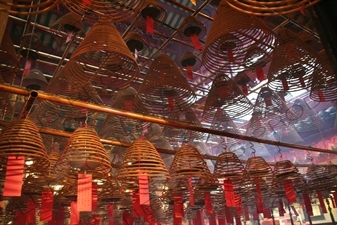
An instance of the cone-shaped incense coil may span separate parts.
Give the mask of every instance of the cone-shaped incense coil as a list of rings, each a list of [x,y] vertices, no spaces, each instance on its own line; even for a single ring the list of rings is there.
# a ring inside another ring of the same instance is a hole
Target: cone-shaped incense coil
[[[319,54],[321,62],[323,63],[317,66],[321,66],[324,72],[320,73],[316,73],[316,71],[314,71],[312,81],[311,91],[310,94],[310,98],[314,100],[314,101],[325,102],[336,101],[337,99],[337,79],[326,54],[325,51],[324,51]]]
[[[43,44],[38,36],[34,33],[27,33],[21,37],[21,44],[23,48],[23,49],[20,50],[20,54],[25,58],[32,59],[36,60],[38,58],[38,54],[34,51],[30,50],[32,49],[37,50],[41,47],[43,46]]]
[[[275,48],[268,73],[268,86],[275,91],[287,91],[291,92],[301,90],[310,87],[312,82],[312,77],[314,72],[320,76],[324,72],[321,67],[318,54],[313,50],[292,32],[289,29],[283,28],[278,31],[279,40],[280,44]]]
[[[154,23],[158,22],[161,23],[165,21],[167,13],[166,12],[165,8],[160,5],[156,0],[144,0],[144,3],[139,13],[140,13],[140,17],[138,21],[139,24],[142,28],[146,23],[146,27],[148,22],[148,17],[152,18],[152,19]]]
[[[85,73],[81,72],[77,67],[73,68],[72,67],[66,72],[66,76],[70,81],[83,82],[88,82],[89,79],[94,83],[110,87],[118,88],[122,87],[133,79],[139,74],[139,68],[135,59],[114,24],[106,20],[102,19],[95,23],[72,55],[70,60],[76,60],[84,69]]]
[[[228,72],[236,70],[241,71],[243,66],[254,69],[258,67],[263,67],[268,62],[276,41],[274,33],[260,20],[256,17],[246,15],[231,8],[223,0],[218,7],[215,17],[205,43],[202,58],[203,64],[207,70],[213,73],[224,72]]]
[[[191,52],[185,52],[182,56],[179,61],[179,66],[185,68],[185,69],[189,66],[191,67],[192,71],[198,71],[201,67],[201,61],[196,55]]]
[[[131,1],[127,0],[105,1],[97,0],[92,0],[88,1],[84,0],[60,0],[70,11],[79,16],[84,18],[86,20],[95,21],[101,18],[109,18],[111,22],[117,22],[126,20],[136,15],[143,4],[144,0],[135,0]]]
[[[313,164],[307,168],[306,176],[310,189],[317,190],[329,190],[334,188],[332,187],[336,185],[336,183],[335,179],[337,172],[337,166],[335,165],[315,165]]]
[[[141,139],[136,139],[133,143],[128,149],[124,157],[122,165],[117,174],[117,178],[123,182],[138,182],[138,177],[140,173],[146,173],[151,181],[164,181],[170,177],[170,176],[162,159],[157,151],[154,147],[149,141]]]
[[[128,32],[124,39],[126,44],[131,52],[135,54],[135,57],[138,54],[144,56],[146,56],[149,52],[149,46],[145,39],[139,34],[135,32]],[[137,54],[136,53],[137,51]]]
[[[108,203],[109,202],[116,202],[122,199],[125,195],[125,189],[122,185],[120,181],[115,178],[110,176],[104,183],[101,187],[101,190],[98,195],[99,201]]]
[[[175,155],[172,163],[170,169],[170,174],[172,178],[175,182],[175,186],[173,189],[177,191],[186,191],[188,186],[188,182],[187,181],[190,176],[193,187],[200,190],[204,190],[214,188],[215,183],[215,179],[208,168],[206,163],[199,152],[197,148],[191,145],[182,145],[177,151]]]
[[[12,82],[14,72],[14,68],[18,68],[19,64],[19,62],[14,45],[9,33],[5,31],[2,40],[0,47],[0,59],[1,57],[3,65],[8,65],[8,66],[0,68],[1,75],[6,82],[8,83]]]
[[[311,6],[319,2],[321,0],[295,0],[297,1],[289,0],[273,0],[269,1],[251,0],[226,0],[229,5],[235,9],[244,13],[250,14],[258,16],[273,16],[292,13],[293,12],[299,11]]]
[[[296,99],[293,104],[291,109],[297,116],[297,123],[295,124],[296,130],[297,131],[299,132],[303,132],[315,130],[319,129],[324,126],[324,122],[322,118],[302,99]]]
[[[47,87],[48,83],[46,79],[41,71],[36,69],[32,69],[28,75],[24,76],[22,83],[23,86],[30,90],[43,90]]]
[[[195,35],[199,38],[197,39],[201,39],[205,37],[207,33],[207,29],[205,25],[199,20],[196,17],[192,16],[186,16],[183,21],[180,25],[178,29],[178,34],[181,38],[182,39],[186,40],[190,40],[191,36],[191,35]]]
[[[15,120],[10,123],[3,132],[0,137],[0,158],[1,160],[5,159],[9,156],[24,156],[26,162],[30,161],[29,165],[25,164],[25,172],[30,173],[41,173],[45,172],[48,168],[50,164],[47,154],[37,127],[31,120],[27,119],[18,119],[20,120]]]
[[[38,2],[40,3],[34,2],[34,4],[29,0],[20,0],[20,2],[18,3],[12,3],[12,1],[2,1],[0,9],[0,11],[6,12],[13,15],[22,15],[20,16],[27,15],[34,15],[44,13],[52,9],[58,4],[60,0],[43,0]]]
[[[100,141],[100,139],[94,129],[86,127],[81,128],[77,128],[75,132],[70,137],[66,146],[61,155],[59,160],[55,166],[55,170],[60,173],[68,173],[68,175],[76,178],[78,173],[85,173],[93,174],[93,177],[105,177],[111,170],[111,165],[106,151]]]
[[[72,33],[83,32],[84,34],[84,25],[82,21],[80,16],[77,15],[70,12],[70,13],[64,15],[58,19],[55,23],[51,25],[51,28],[57,31],[58,32],[64,32],[69,34],[71,31]]]
[[[240,89],[236,83],[230,78],[225,74],[219,74],[213,81],[212,86],[208,94],[205,105],[203,115],[203,120],[209,121],[213,121],[217,114],[221,113],[221,111],[225,111],[230,119],[242,117],[251,113],[253,106],[249,100]]]
[[[248,174],[252,179],[257,178],[261,178],[265,180],[267,182],[272,180],[273,176],[273,172],[271,168],[268,164],[262,157],[259,156],[249,157],[246,163],[246,167],[245,168]]]
[[[195,101],[196,97],[190,85],[187,80],[177,66],[173,60],[168,56],[168,55],[160,54],[151,65],[139,89],[136,102],[136,106],[142,103],[150,107],[152,113],[156,114],[161,116],[166,115],[173,111],[178,111],[183,110],[192,105]]]

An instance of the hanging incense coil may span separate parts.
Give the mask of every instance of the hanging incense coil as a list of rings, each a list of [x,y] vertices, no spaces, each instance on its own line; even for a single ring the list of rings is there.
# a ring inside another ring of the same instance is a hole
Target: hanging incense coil
[[[19,67],[19,62],[13,42],[9,33],[5,31],[3,35],[3,36],[0,47],[0,56],[2,60],[2,64],[5,65],[9,65],[7,66],[1,66],[0,69],[1,75],[3,79],[6,83],[11,83],[14,75],[15,69]]]
[[[235,76],[234,80],[237,85],[241,87],[242,92],[246,95],[248,95],[248,85],[251,81],[250,77],[243,71],[244,72],[240,72]]]
[[[32,69],[29,74],[25,76],[24,77],[22,81],[22,86],[29,90],[43,90],[47,87],[48,83],[46,79],[41,71],[36,69]]]
[[[162,159],[157,151],[154,147],[149,141],[141,139],[136,139],[133,143],[127,150],[120,169],[118,171],[116,178],[125,183],[127,187],[132,189],[138,187],[138,179],[139,173],[146,173],[149,178],[149,182],[160,183],[164,182],[171,177],[168,172]]]
[[[70,176],[76,178],[78,173],[84,173],[84,172],[93,174],[93,177],[105,177],[111,170],[111,165],[107,154],[95,130],[87,127],[77,128],[75,132],[70,137],[66,146],[61,155],[59,160],[55,166],[56,171],[63,174],[66,173]]]
[[[145,39],[138,33],[136,32],[128,32],[126,36],[125,35],[124,40],[130,51],[135,54],[135,56],[139,55],[146,56],[149,54],[149,46]]]
[[[148,18],[149,16],[153,21],[155,23],[161,23],[165,21],[167,14],[167,13],[164,7],[160,5],[157,1],[153,0],[144,0],[143,6],[141,8],[139,12],[140,16],[137,22],[138,22],[140,27],[144,27],[144,25],[148,26],[147,23],[149,23]]]
[[[288,91],[290,92],[302,90],[310,87],[312,83],[312,79],[313,73],[317,73],[319,77],[324,71],[321,67],[321,63],[318,59],[319,57],[317,53],[306,44],[291,31],[285,28],[281,28],[278,33],[280,43],[274,50],[273,56],[268,74],[268,87],[275,91]]]
[[[337,99],[336,94],[337,96],[337,79],[326,54],[324,50],[323,52],[319,53],[320,59],[323,62],[318,66],[321,66],[324,72],[320,73],[316,73],[316,70],[313,74],[312,83],[310,94],[310,98],[315,101],[322,102],[327,102],[336,101]]]
[[[163,117],[174,111],[179,111],[184,110],[192,105],[195,101],[196,97],[189,83],[172,59],[168,55],[160,54],[151,65],[138,91],[135,107],[138,107],[141,103],[149,107],[152,114]]]
[[[269,165],[262,157],[259,156],[249,157],[246,163],[246,167],[245,168],[248,174],[252,179],[257,178],[262,178],[267,182],[271,182],[272,179],[274,174],[273,171]]]
[[[305,0],[291,1],[293,0],[279,1],[281,0],[264,1],[264,2],[257,0],[247,0],[249,1],[241,0],[226,0],[229,5],[235,9],[241,12],[248,14],[259,16],[273,16],[287,14],[299,11],[311,6],[319,2],[321,0],[310,0],[312,1]]]
[[[105,18],[111,21],[116,22],[127,20],[137,14],[139,10],[142,6],[144,1],[142,0],[129,1],[125,0],[109,1],[103,2],[99,0],[86,1],[80,0],[61,0],[64,6],[68,8],[72,12],[77,15],[84,18],[86,20],[92,21],[96,21],[101,18]]]
[[[12,109],[12,105],[10,101],[10,94],[6,92],[0,91],[0,118],[4,118],[8,115],[11,115]],[[0,84],[4,84],[5,82],[2,76],[0,74]],[[1,56],[1,52],[0,50],[0,54]]]
[[[202,49],[202,45],[201,45],[199,40],[205,37],[207,33],[207,29],[205,25],[199,20],[196,17],[192,16],[187,16],[180,25],[177,31],[180,38],[183,40],[191,41],[193,43],[194,47],[197,51]]]
[[[217,186],[217,182],[214,176],[212,175],[197,148],[191,145],[182,145],[177,151],[175,155],[169,171],[173,181],[175,182],[173,188],[175,192],[186,192],[188,189],[188,183],[187,181],[190,176],[192,183],[193,189],[197,190],[201,193],[215,189]]]
[[[52,24],[50,28],[56,31],[57,35],[58,34],[62,32],[69,34],[70,32],[73,33],[77,33],[81,32],[84,33],[84,24],[83,24],[81,16],[79,16],[75,14],[70,12],[60,17],[56,22]]]
[[[25,156],[25,162],[30,162],[24,164],[24,169],[25,173],[36,173],[37,175],[42,173],[47,170],[50,164],[47,153],[44,146],[40,135],[37,127],[31,120],[27,119],[21,119],[17,120],[13,120],[5,129],[2,133],[0,137],[0,159],[2,162],[2,172],[5,172],[6,168],[6,161],[8,156]]]
[[[254,69],[263,67],[268,61],[276,43],[276,39],[274,33],[261,21],[256,17],[252,16],[248,16],[229,7],[224,0],[219,5],[210,30],[205,43],[202,58],[204,67],[212,73],[227,73],[233,71],[242,71],[242,67],[250,68]]]
[[[18,3],[12,3],[12,1],[7,1],[1,2],[1,4],[0,11],[10,13],[8,14],[17,15],[23,15],[21,16],[29,15],[33,15],[45,13],[51,10],[58,4],[59,4],[59,0],[43,0],[38,3],[36,2],[35,1],[33,5],[31,0],[20,0],[20,2]]]
[[[331,191],[336,184],[335,178],[337,174],[337,166],[332,164],[330,165],[317,165],[313,164],[307,168],[306,176],[307,182],[308,185],[310,190],[314,190],[319,191],[326,190]]]
[[[185,52],[180,59],[178,65],[184,69],[184,73],[188,79],[193,79],[193,72],[198,71],[201,67],[202,66],[201,61],[198,57],[191,52]]]
[[[211,122],[215,119],[217,114],[221,113],[221,111],[225,111],[230,119],[238,118],[242,117],[251,113],[253,106],[249,100],[235,83],[228,75],[224,74],[218,74],[214,79],[206,100],[203,115],[203,120]]]
[[[121,88],[135,78],[139,73],[139,68],[137,63],[119,32],[112,22],[104,19],[101,19],[94,24],[83,40],[71,56],[71,61],[75,60],[83,69],[79,69],[78,66],[68,68],[65,72],[67,78],[70,82],[81,83],[87,82],[89,80],[98,85],[110,87],[113,89]],[[80,72],[84,69],[85,73]]]
[[[114,202],[114,203],[119,201],[123,199],[125,195],[125,187],[122,186],[121,182],[114,177],[112,177],[110,176],[104,183],[101,187],[101,191],[99,193],[98,198],[100,202],[106,202],[104,203]]]
[[[22,48],[20,51],[20,55],[25,58],[28,59],[37,60],[39,56],[37,52],[35,51],[37,50],[43,46],[43,45],[39,37],[34,33],[27,33],[21,37],[21,41],[20,46],[21,44]],[[34,51],[32,50],[33,48],[34,50]]]

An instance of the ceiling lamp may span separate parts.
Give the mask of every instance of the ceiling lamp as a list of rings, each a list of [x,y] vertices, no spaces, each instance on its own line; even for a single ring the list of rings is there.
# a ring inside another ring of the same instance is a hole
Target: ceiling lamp
[[[207,37],[202,56],[202,61],[205,68],[213,73],[236,73],[242,71],[246,68],[249,68],[256,71],[261,78],[264,77],[262,69],[269,60],[274,47],[276,44],[276,39],[275,35],[259,18],[252,16],[248,16],[233,9],[227,5],[226,1],[222,0],[219,5],[210,30]]]
[[[166,12],[165,8],[160,5],[157,1],[153,0],[144,0],[144,4],[140,10],[140,16],[138,20],[141,26],[145,26],[143,25],[145,22],[146,26],[146,31],[149,33],[153,34],[154,32],[154,24],[157,23],[161,23],[165,21],[167,13]]]
[[[124,21],[136,15],[143,4],[144,0],[136,0],[132,1],[126,0],[106,1],[102,2],[101,0],[60,0],[70,11],[79,16],[84,18],[85,20],[96,21],[101,18],[107,18],[114,22]]]
[[[196,97],[189,83],[172,59],[167,54],[160,54],[151,65],[138,91],[136,102],[136,108],[139,104],[143,104],[149,107],[151,114],[163,117],[174,111],[181,111],[191,106],[195,101]]]
[[[312,77],[315,72],[319,77],[324,71],[320,63],[318,54],[313,50],[294,33],[286,28],[282,28],[278,31],[279,41],[279,45],[275,48],[268,73],[268,87],[275,91],[284,91],[293,92],[309,88],[312,83]]]
[[[249,100],[237,85],[228,75],[224,74],[218,74],[214,79],[206,100],[202,119],[212,124],[218,117],[217,115],[221,115],[222,111],[226,112],[229,119],[233,119],[242,117],[251,113],[253,106]]]
[[[36,69],[32,69],[29,74],[23,77],[22,84],[22,86],[29,90],[45,90],[45,89],[48,85],[48,83],[45,77],[41,71]]]
[[[70,67],[65,72],[67,79],[74,84],[82,84],[91,81],[95,84],[107,87],[114,89],[123,87],[139,74],[139,68],[137,63],[119,32],[113,23],[105,19],[101,19],[94,24],[83,40],[71,56],[70,61],[75,61],[84,69],[78,69],[78,66],[74,67]]]
[[[125,42],[131,52],[134,53],[136,58],[139,56],[137,55],[146,56],[149,54],[149,46],[145,39],[138,33],[136,32],[128,32],[124,39]]]
[[[183,68],[184,69],[184,73],[187,74],[187,78],[190,80],[194,79],[193,78],[193,73],[194,71],[198,71],[201,67],[202,66],[201,61],[196,55],[191,52],[185,52],[182,56],[179,61],[179,66]]]
[[[3,36],[0,47],[0,56],[4,65],[8,65],[8,67],[1,67],[0,69],[1,75],[4,81],[8,83],[11,83],[13,78],[13,74],[15,74],[14,69],[14,68],[18,68],[19,64],[19,60],[17,56],[15,48],[13,42],[9,33],[5,31],[3,35]]]
[[[239,11],[245,13],[258,16],[273,16],[287,14],[298,11],[301,11],[308,7],[309,7],[319,2],[321,0],[298,0],[294,1],[290,0],[285,1],[283,0],[273,0],[269,1],[253,0],[226,0],[229,5]]]
[[[184,40],[191,41],[195,49],[199,51],[202,50],[202,46],[199,40],[205,37],[207,33],[207,29],[205,25],[199,20],[196,17],[192,16],[187,16],[180,25],[178,29],[178,34],[180,38]]]
[[[43,0],[38,2],[34,2],[34,4],[33,5],[31,0],[20,0],[20,2],[18,3],[12,3],[12,1],[2,1],[1,4],[0,11],[6,12],[13,15],[19,15],[23,16],[30,15],[34,15],[44,13],[51,10],[52,9],[58,4],[60,0]]]

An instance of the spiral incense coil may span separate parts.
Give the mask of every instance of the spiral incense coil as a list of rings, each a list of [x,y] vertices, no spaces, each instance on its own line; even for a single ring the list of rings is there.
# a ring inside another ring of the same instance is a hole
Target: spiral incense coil
[[[0,3],[1,7],[0,6],[0,11],[6,12],[13,15],[33,15],[45,13],[49,11],[55,7],[59,2],[61,0],[48,0],[34,1],[34,3],[33,4],[31,0],[20,0],[19,3],[14,3],[2,0]]]
[[[205,68],[212,73],[228,73],[232,71],[242,71],[242,67],[254,69],[264,67],[266,63],[270,60],[271,54],[276,43],[276,38],[274,33],[259,19],[253,16],[248,16],[228,6],[224,0],[219,5],[211,27],[206,40],[202,56],[202,61]]]
[[[38,52],[37,54],[38,49],[42,47],[43,45],[43,44],[38,36],[34,33],[27,33],[21,37],[21,41],[20,46],[21,44],[22,48],[19,53],[23,58],[33,60],[37,60],[39,57]]]
[[[9,33],[5,31],[3,35],[3,36],[0,47],[0,56],[4,65],[9,65],[7,66],[1,66],[0,69],[1,75],[3,79],[6,83],[11,83],[13,78],[13,75],[15,71],[16,70],[14,69],[19,67],[19,59],[18,59],[14,45]]]
[[[138,55],[146,56],[149,54],[149,50],[150,48],[147,42],[146,41],[139,33],[135,32],[128,32],[126,36],[125,35],[124,40],[130,51],[136,55],[136,51]]]
[[[180,25],[178,29],[178,34],[179,36],[182,40],[191,41],[193,35],[194,36],[198,38],[196,39],[201,39],[205,37],[207,33],[207,29],[205,25],[199,20],[196,17],[192,16],[186,16],[183,21]]]
[[[6,128],[2,133],[0,137],[0,159],[5,159],[9,156],[24,156],[26,162],[29,161],[32,163],[25,163],[24,168],[25,173],[41,173],[45,172],[48,168],[50,164],[47,153],[43,144],[42,139],[36,126],[31,120],[27,119],[20,119],[18,120],[13,120]]]
[[[59,18],[54,24],[52,24],[50,28],[56,31],[57,34],[61,32],[64,32],[69,34],[70,32],[75,33],[81,32],[84,33],[84,25],[81,17],[75,14],[70,12],[71,13],[68,13]]]
[[[186,69],[189,65],[191,67],[192,71],[197,71],[201,68],[202,64],[201,61],[194,53],[190,52],[185,52],[181,57],[179,61],[179,66]]]
[[[125,195],[126,188],[122,186],[122,182],[121,182],[114,177],[109,177],[104,183],[101,187],[101,190],[98,195],[98,198],[100,202],[104,202],[106,203],[113,202],[117,202],[123,199]]]
[[[63,174],[67,172],[69,176],[73,177],[77,177],[77,173],[89,173],[93,174],[93,177],[105,177],[111,170],[111,165],[107,153],[102,144],[95,130],[91,128],[85,127],[77,128],[69,139],[67,144],[60,157],[60,158],[55,166],[56,171]]]
[[[191,106],[195,102],[196,96],[187,80],[172,59],[168,55],[160,54],[151,65],[138,91],[135,108],[141,103],[150,108],[150,112],[154,114],[162,117],[174,111],[181,111]]]
[[[323,190],[327,190],[331,191],[336,184],[335,178],[337,173],[337,166],[335,165],[317,165],[313,164],[307,168],[306,176],[308,185],[310,190],[316,190],[320,191]]]
[[[34,69],[30,71],[30,73],[23,78],[22,83],[23,87],[26,87],[26,89],[31,90],[44,90],[48,85],[48,83],[46,79],[41,71],[36,69]]]
[[[253,106],[247,97],[243,93],[237,85],[228,75],[224,74],[218,74],[214,79],[206,100],[203,115],[203,120],[211,122],[217,119],[217,115],[221,115],[222,111],[226,112],[229,119],[239,118],[251,113]]]
[[[319,58],[318,54],[293,33],[293,32],[286,28],[281,28],[278,33],[280,44],[275,48],[268,73],[268,87],[275,91],[286,91],[290,92],[302,90],[311,87],[312,81],[313,73],[317,73],[319,77],[324,71],[318,58]]]
[[[156,0],[144,0],[143,6],[141,8],[139,12],[140,16],[137,22],[141,28],[145,26],[148,22],[148,17],[152,18],[153,22],[156,23],[161,23],[165,21],[167,14],[167,13],[164,7],[159,4]]]
[[[230,6],[239,11],[248,14],[259,16],[274,16],[286,14],[299,11],[311,6],[319,2],[321,0],[295,0],[297,1],[289,0],[273,0],[269,1],[253,0],[225,0]]]
[[[69,67],[65,72],[67,79],[72,83],[82,83],[90,81],[95,84],[113,88],[114,89],[123,87],[135,78],[139,73],[139,68],[137,63],[119,32],[113,23],[105,19],[101,19],[95,23],[71,56],[71,61],[75,60],[78,66],[74,67]]]
[[[84,18],[86,20],[92,21],[96,21],[101,18],[108,18],[111,22],[115,22],[124,21],[136,15],[143,4],[144,0],[136,0],[132,1],[124,0],[110,1],[90,0],[92,1],[86,0],[60,0],[70,11],[79,16]]]
[[[259,156],[249,157],[246,163],[246,167],[245,168],[248,174],[251,178],[252,179],[259,178],[263,178],[266,182],[270,182],[272,179],[274,174],[273,171],[269,165],[262,157]]]

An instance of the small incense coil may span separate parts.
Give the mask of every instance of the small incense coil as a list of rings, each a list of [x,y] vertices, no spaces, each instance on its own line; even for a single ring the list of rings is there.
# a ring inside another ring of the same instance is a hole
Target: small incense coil
[[[259,16],[273,16],[287,14],[299,11],[311,6],[319,2],[321,0],[313,0],[309,1],[305,0],[299,0],[295,1],[291,0],[278,0],[266,1],[262,2],[259,0],[226,0],[229,5],[235,9],[241,12],[248,14]]]
[[[101,191],[99,191],[98,198],[99,201],[102,202],[107,203],[111,202],[115,203],[118,202],[124,198],[126,193],[124,192],[126,191],[125,187],[122,186],[122,182],[121,182],[114,177],[109,176],[107,179],[101,187]]]
[[[146,41],[139,33],[135,32],[128,32],[126,36],[125,35],[124,40],[130,51],[136,55],[136,50],[138,55],[146,56],[149,54],[149,50],[150,48],[147,42]]]
[[[81,17],[75,14],[70,12],[62,16],[53,24],[52,24],[50,28],[56,31],[56,35],[57,34],[61,32],[64,32],[69,34],[70,32],[75,33],[80,33],[78,32],[84,33],[84,25]]]
[[[72,83],[81,83],[79,84],[87,83],[89,79],[94,84],[110,87],[114,89],[123,87],[134,79],[139,73],[139,68],[137,63],[119,32],[112,22],[104,19],[101,19],[95,23],[71,56],[71,61],[75,60],[78,66],[74,67],[68,67],[65,71],[66,78]]]
[[[67,144],[61,155],[59,160],[55,166],[55,170],[59,173],[66,174],[72,177],[76,178],[78,173],[88,173],[93,174],[93,177],[104,177],[112,170],[111,165],[107,153],[102,144],[95,130],[87,127],[77,128],[69,139]]]
[[[214,79],[206,100],[203,115],[203,119],[207,121],[211,121],[215,120],[216,116],[223,111],[227,113],[229,119],[239,118],[251,113],[253,106],[249,100],[235,83],[228,75],[224,74],[219,74]]]
[[[336,184],[335,178],[337,174],[337,166],[335,165],[317,165],[313,164],[307,168],[306,176],[308,185],[309,186],[309,190],[315,190],[319,191],[323,190],[327,190],[331,191]]]
[[[46,79],[41,71],[36,69],[32,69],[29,74],[25,76],[24,77],[22,81],[22,86],[29,90],[45,90],[45,89],[48,85],[48,83]]]
[[[182,56],[179,61],[179,66],[184,69],[183,72],[188,79],[193,79],[193,73],[194,71],[198,71],[201,68],[202,64],[200,59],[195,55],[191,52],[185,52]]]
[[[311,86],[313,73],[317,73],[320,77],[324,71],[321,66],[321,63],[318,59],[319,57],[317,53],[306,44],[291,31],[285,28],[281,28],[278,33],[280,43],[274,50],[273,56],[268,73],[268,87],[276,91],[286,91],[290,92],[302,90]]]
[[[147,22],[147,17],[148,17],[152,18],[154,23],[161,23],[165,21],[167,14],[167,13],[164,7],[160,5],[157,1],[153,0],[144,0],[143,6],[142,7],[139,12],[140,16],[138,20],[138,23],[140,27],[144,27]]]
[[[124,21],[136,15],[143,4],[144,0],[139,0],[131,1],[125,0],[109,1],[103,2],[99,0],[86,1],[80,0],[60,0],[70,11],[79,16],[84,18],[86,20],[92,21],[96,21],[101,18],[105,18],[111,21],[115,22]]]
[[[263,67],[268,61],[276,43],[276,38],[274,33],[261,21],[256,17],[252,16],[248,16],[233,9],[223,0],[219,5],[211,27],[206,40],[202,56],[202,60],[204,67],[212,73],[229,73],[232,71],[242,71],[242,66],[254,69],[258,67]]]
[[[36,51],[37,50],[43,46],[43,44],[38,36],[34,33],[27,33],[21,37],[21,41],[20,46],[21,44],[22,48],[19,53],[20,53],[21,56],[27,59],[36,60],[40,57]],[[34,49],[34,51],[31,50]]]
[[[6,1],[1,3],[0,11],[6,12],[12,15],[19,15],[24,16],[29,15],[33,15],[45,13],[51,10],[58,4],[60,0],[43,0],[38,3],[36,2],[35,1],[33,5],[31,0],[20,0],[20,2],[18,3],[6,2]]]
[[[187,80],[172,59],[168,55],[160,54],[151,65],[138,91],[135,107],[141,104],[143,104],[151,109],[149,110],[155,115],[163,117],[174,111],[180,111],[190,107],[194,103],[196,98],[195,94]]]
[[[9,66],[1,66],[0,69],[1,75],[3,79],[6,83],[11,83],[13,78],[13,76],[15,69],[19,67],[19,62],[13,42],[9,33],[5,31],[3,35],[3,36],[0,47],[0,56],[2,60],[2,64],[7,65]]]
[[[263,179],[268,183],[272,181],[273,175],[274,175],[272,170],[268,163],[261,157],[259,156],[249,157],[246,163],[246,167],[245,168],[248,174],[251,178],[252,179],[258,178],[259,179]]]
[[[207,32],[207,29],[205,25],[199,20],[196,17],[192,16],[186,16],[183,21],[180,25],[178,29],[178,34],[181,39],[187,41],[191,41],[193,42],[192,38],[196,38],[199,40],[198,41],[206,36]],[[198,47],[193,43],[195,47],[197,50],[201,50],[202,49],[197,49]],[[201,43],[199,47],[203,47],[201,45]]]

